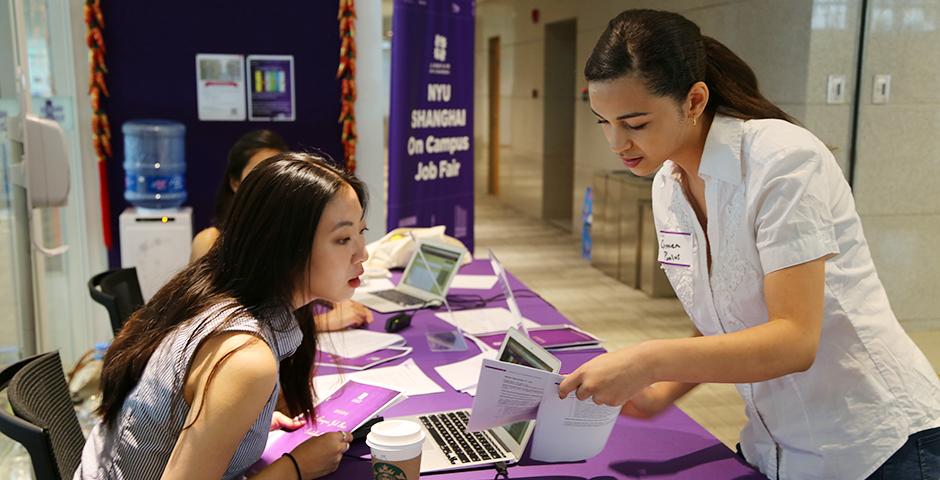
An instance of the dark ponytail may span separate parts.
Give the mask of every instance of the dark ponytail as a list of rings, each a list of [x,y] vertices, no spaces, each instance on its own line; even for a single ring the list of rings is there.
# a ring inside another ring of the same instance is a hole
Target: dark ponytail
[[[707,109],[743,119],[772,118],[784,120],[796,124],[796,120],[763,96],[759,90],[757,78],[751,68],[739,57],[719,41],[707,36],[702,36],[705,48],[706,64],[705,83],[709,88],[710,96]]]
[[[717,112],[742,119],[774,118],[796,123],[794,119],[768,100],[760,93],[756,76],[748,65],[728,48],[713,38],[702,35],[698,26],[679,14],[652,10],[627,10],[612,19],[598,40],[585,66],[584,74],[587,81],[606,81],[632,74],[640,78],[654,95],[670,97],[682,103],[692,86],[701,81],[708,86],[710,95],[706,111],[713,114]]]

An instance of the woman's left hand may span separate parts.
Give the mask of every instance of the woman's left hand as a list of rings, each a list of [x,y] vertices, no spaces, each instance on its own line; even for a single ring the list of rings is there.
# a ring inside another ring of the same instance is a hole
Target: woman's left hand
[[[273,414],[270,429],[270,431],[281,430],[293,431],[301,427],[305,424],[305,418],[302,416],[292,418],[276,410]]]
[[[622,406],[653,382],[652,376],[647,364],[645,352],[642,346],[634,346],[600,355],[587,362],[565,377],[559,387],[559,398],[566,398],[571,391],[576,391],[577,398],[584,400],[590,398],[599,405]]]
[[[373,319],[372,313],[368,308],[361,304],[352,300],[349,300],[336,304],[332,310],[316,317],[318,331],[337,331],[352,327],[360,327],[372,323]]]

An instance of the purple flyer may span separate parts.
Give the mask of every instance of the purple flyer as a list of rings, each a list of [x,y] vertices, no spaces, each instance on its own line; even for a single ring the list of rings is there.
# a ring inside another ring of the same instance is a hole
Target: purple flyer
[[[317,363],[318,365],[357,370],[363,370],[407,355],[412,351],[412,347],[388,347],[360,357],[352,358],[346,358],[325,352],[321,352],[321,358]]]
[[[317,406],[314,425],[308,419],[308,425],[301,429],[311,436],[315,436],[330,432],[339,431],[350,432],[378,413],[400,394],[400,392],[382,387],[364,384],[350,380],[325,400]]]
[[[529,329],[528,334],[531,339],[539,345],[547,349],[554,348],[598,344],[599,340],[591,335],[569,325],[562,325],[536,329]],[[485,343],[495,349],[499,349],[505,336],[504,332],[495,334],[479,335],[476,337]]]
[[[568,326],[560,328],[531,330],[528,331],[530,338],[540,345],[546,348],[581,345],[592,344],[599,343],[597,339],[586,333]]]
[[[291,451],[307,439],[330,432],[342,431],[351,432],[396,402],[402,394],[398,391],[382,387],[364,384],[350,380],[316,407],[316,419],[311,422],[309,418],[307,425],[292,432],[272,434],[261,458],[255,468],[272,463],[285,453]]]

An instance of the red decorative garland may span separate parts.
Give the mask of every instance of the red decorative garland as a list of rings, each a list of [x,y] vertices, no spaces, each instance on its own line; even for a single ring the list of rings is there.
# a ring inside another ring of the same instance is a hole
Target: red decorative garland
[[[355,172],[356,166],[356,147],[357,137],[354,107],[356,96],[355,74],[356,66],[355,22],[356,16],[354,4],[354,0],[339,0],[339,10],[338,17],[341,42],[339,64],[336,77],[341,80],[341,112],[338,120],[342,125],[341,139],[344,151],[346,167],[350,172]]]
[[[106,52],[102,31],[105,25],[103,14],[101,9],[100,0],[85,0],[84,15],[86,25],[88,29],[86,40],[89,50],[89,93],[92,111],[92,124],[93,144],[98,160],[103,235],[106,248],[110,249],[112,245],[112,238],[106,162],[108,158],[112,157],[110,124],[107,115],[102,107],[101,94],[108,98],[109,94],[105,80],[107,69],[104,56]]]

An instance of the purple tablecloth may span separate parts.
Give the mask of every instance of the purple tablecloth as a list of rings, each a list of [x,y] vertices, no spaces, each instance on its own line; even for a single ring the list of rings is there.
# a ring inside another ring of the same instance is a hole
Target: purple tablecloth
[[[623,417],[619,418],[604,450],[594,458],[580,462],[546,464],[529,459],[527,450],[519,464],[510,467],[509,474],[513,480],[527,479],[592,480],[652,478],[699,479],[760,479],[765,477],[736,457],[732,451],[676,407],[671,408],[653,420],[640,420]],[[458,408],[470,408],[473,397],[454,391],[434,370],[435,366],[452,363],[480,353],[472,343],[468,351],[442,353],[429,351],[425,335],[428,326],[447,326],[430,311],[420,311],[413,317],[412,327],[400,332],[415,350],[411,356],[428,376],[445,389],[444,393],[411,397],[386,412],[385,418],[403,415]],[[540,324],[570,323],[563,315],[542,299],[532,294],[517,293],[519,306],[524,316]],[[371,462],[348,457],[343,460],[338,471],[326,478],[333,479],[371,479]],[[602,351],[598,350],[559,352],[555,354],[562,362],[562,373],[568,373]],[[495,471],[491,468],[457,472],[448,472],[424,475],[430,478],[465,479],[493,479]],[[460,269],[463,274],[493,274],[488,262],[478,260]],[[496,286],[492,291],[470,290],[451,290],[450,294],[466,294],[490,297],[500,293]],[[363,442],[354,444],[348,454],[361,455],[369,452]],[[377,315],[370,329],[381,330],[388,315]],[[514,290],[527,288],[510,274],[510,281]],[[322,368],[317,373],[334,373],[336,369]],[[505,302],[492,302],[487,306],[505,306]],[[405,359],[382,365],[395,365]]]

